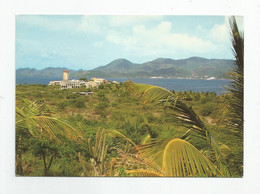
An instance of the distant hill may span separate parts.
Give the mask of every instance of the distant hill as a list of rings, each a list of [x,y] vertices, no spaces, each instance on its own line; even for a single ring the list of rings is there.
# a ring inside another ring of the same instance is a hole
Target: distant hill
[[[58,68],[53,67],[49,67],[41,70],[37,70],[33,68],[21,68],[16,70],[16,76],[22,76],[31,77],[35,76],[44,77],[54,77],[61,76],[62,78],[62,73],[65,69],[66,70],[68,69],[64,67],[56,67]],[[75,70],[70,70],[71,73],[75,72]]]
[[[115,72],[127,73],[131,71],[136,67],[138,67],[138,65],[137,64],[133,64],[133,63],[125,59],[118,59],[116,60],[115,60],[104,66],[96,67],[98,68],[93,69],[93,71],[112,72],[113,72],[117,71]]]
[[[123,77],[121,78],[131,78],[158,77],[183,78],[205,78],[209,77],[222,78],[229,78],[228,72],[232,69],[234,61],[225,59],[209,59],[198,57],[189,57],[191,58],[175,60],[168,58],[159,58],[154,60],[139,64],[133,63],[126,59],[118,59],[113,61],[106,65],[98,67],[92,70],[74,70],[70,69],[70,79],[83,77],[88,78],[94,77],[115,78]],[[61,80],[63,71],[67,69],[66,67],[58,68],[49,67],[41,70],[26,68],[16,69],[16,76],[17,80],[31,79],[37,77],[37,79],[43,78],[47,78],[51,80]]]
[[[49,81],[56,80],[62,80],[63,75],[63,71],[68,69],[69,68],[61,67],[63,68],[58,67],[58,68],[49,67],[41,70],[37,70],[33,68],[21,68],[16,70],[16,83],[18,84],[25,83],[32,84],[36,84],[49,83]],[[74,70],[70,70],[71,73],[73,73],[76,71]],[[71,78],[73,77],[71,76],[70,76]]]
[[[145,77],[153,76],[172,77],[184,77],[182,78],[189,77],[196,78],[207,77],[226,78],[228,77],[227,73],[231,70],[234,62],[233,60],[221,59],[209,59],[198,57],[191,57],[191,58],[176,60],[168,58],[158,58],[158,59],[140,64],[135,64],[125,59],[121,59],[115,60],[105,66],[101,66],[92,70],[98,72],[108,73],[112,76],[118,77],[122,76]]]

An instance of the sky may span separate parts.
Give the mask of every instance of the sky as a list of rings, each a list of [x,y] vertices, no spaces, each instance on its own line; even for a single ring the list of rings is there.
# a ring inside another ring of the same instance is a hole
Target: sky
[[[89,70],[102,65],[106,65],[115,59],[124,58],[134,63],[142,63],[162,57],[176,59],[182,59],[197,56],[212,59],[233,59],[230,36],[229,24],[227,16],[180,16],[167,15],[165,16],[155,15],[150,16],[90,15],[19,15],[16,18],[16,69],[21,68],[29,68],[42,69],[48,67],[64,67],[77,70],[80,69]],[[240,29],[243,30],[243,17],[236,17]]]

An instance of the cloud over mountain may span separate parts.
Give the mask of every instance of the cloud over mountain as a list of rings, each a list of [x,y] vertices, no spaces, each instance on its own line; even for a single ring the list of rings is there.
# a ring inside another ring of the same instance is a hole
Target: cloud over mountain
[[[220,16],[119,16],[99,16],[91,15],[83,16],[77,15],[73,16],[65,15],[56,16],[48,15],[19,15],[17,18],[16,43],[17,41],[16,56],[16,64],[17,68],[26,67],[38,68],[39,69],[51,66],[59,67],[66,66],[71,66],[76,69],[82,68],[89,69],[105,64],[116,58],[126,58],[132,61],[139,62],[146,61],[161,57],[180,59],[192,56],[201,56],[207,58],[222,58],[229,59],[233,58],[230,48],[230,43],[228,23],[228,17]],[[239,25],[243,25],[241,17],[239,20]]]

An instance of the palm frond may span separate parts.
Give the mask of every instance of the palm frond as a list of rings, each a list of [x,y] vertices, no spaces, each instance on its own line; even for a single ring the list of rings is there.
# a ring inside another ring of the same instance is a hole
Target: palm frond
[[[130,81],[127,85],[130,91],[135,95],[139,96],[141,101],[144,103],[153,102],[155,102],[167,108],[169,108],[173,110],[173,119],[176,123],[185,127],[188,128],[188,132],[184,134],[183,139],[184,139],[190,134],[189,131],[194,131],[198,134],[197,135],[204,139],[207,139],[209,133],[207,129],[202,122],[199,117],[193,110],[193,109],[182,102],[180,98],[169,91],[163,88],[157,86],[153,86],[145,84],[135,84],[131,82]]]
[[[137,169],[135,170],[126,170],[126,174],[127,173],[133,176],[144,177],[161,177],[165,175],[159,172],[154,171],[149,169]]]
[[[95,176],[104,176],[105,170],[105,160],[107,155],[108,145],[106,145],[106,136],[105,129],[102,130],[99,128],[96,134],[96,136],[95,145],[92,146],[90,137],[88,140],[88,145],[89,153],[91,158],[90,160],[93,166]]]
[[[141,145],[145,145],[143,144],[147,143],[147,141],[151,138],[150,134],[149,134],[145,136],[140,143]]]
[[[138,145],[137,144],[136,149],[138,152],[137,157],[144,160],[147,166],[157,170],[157,171],[161,170],[161,169],[163,162],[163,152],[167,144],[170,140],[171,139],[149,139],[151,140],[147,143],[142,145]]]
[[[116,130],[106,129],[106,133],[110,136],[113,137],[117,137],[122,138],[129,142],[134,146],[136,145],[134,142],[123,134]]]
[[[156,86],[145,84],[135,83],[135,84],[129,81],[126,84],[127,87],[130,92],[135,95],[140,97],[140,99],[144,104],[153,102],[157,102],[162,99],[167,99],[168,97],[172,97],[173,95],[171,92],[166,89]]]
[[[162,139],[151,142],[143,145],[137,146],[138,150],[138,157],[144,159],[148,165],[148,169],[151,170],[152,168],[152,172],[157,172],[165,176],[183,177],[190,176],[222,176],[222,173],[215,167],[211,161],[207,158],[198,150],[192,145],[186,141],[178,138],[172,139]],[[146,175],[144,169],[139,169],[140,171],[134,170],[130,173],[142,176]]]
[[[51,139],[53,139],[59,141],[61,137],[66,137],[70,139],[77,140],[82,138],[81,132],[73,127],[67,123],[51,116],[50,113],[49,109],[44,105],[39,104],[36,102],[32,102],[28,100],[24,99],[21,101],[24,102],[17,105],[16,110],[16,128],[17,130],[22,129],[28,129],[32,136],[37,136],[46,135]]]
[[[241,137],[243,136],[243,123],[244,111],[243,107],[244,101],[244,37],[243,32],[240,32],[238,28],[236,20],[234,16],[232,16],[229,21],[231,30],[231,38],[233,49],[232,47],[234,58],[235,56],[235,65],[233,70],[230,74],[232,81],[230,85],[225,89],[227,89],[231,92],[233,97],[230,102],[231,117],[231,121]]]
[[[172,109],[173,115],[173,119],[177,125],[186,127],[187,130],[180,139],[186,140],[192,137],[197,137],[207,141],[209,145],[215,153],[217,161],[217,166],[220,167],[227,166],[222,156],[217,143],[207,128],[196,113],[193,110],[193,109],[182,102],[182,99],[165,89],[157,86],[152,86],[144,84],[136,84],[129,82],[127,87],[134,93],[132,94],[139,96],[141,101],[145,103],[150,102],[156,102],[160,105],[162,105],[166,108]],[[159,157],[158,154],[163,152],[156,152],[156,154],[148,153],[144,155],[153,154],[151,155],[155,157]],[[225,173],[228,177],[231,173]],[[224,172],[227,172],[229,170],[223,169]]]
[[[213,176],[220,175],[220,174],[209,159],[208,159],[198,150],[192,145],[186,141],[177,138],[170,141],[165,148],[163,154],[163,165],[162,167],[165,171],[167,176],[176,176],[180,177],[193,176]]]

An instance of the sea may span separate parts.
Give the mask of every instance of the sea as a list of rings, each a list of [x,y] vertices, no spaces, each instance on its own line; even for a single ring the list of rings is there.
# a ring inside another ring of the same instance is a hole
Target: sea
[[[190,90],[194,92],[214,92],[219,95],[224,93],[228,91],[223,87],[229,86],[227,85],[230,84],[231,80],[225,79],[216,79],[212,80],[198,79],[182,79],[162,78],[104,78],[110,81],[124,82],[125,81],[130,80],[134,82],[135,83],[140,83],[153,85],[158,86],[165,88],[169,90],[180,91],[190,91]],[[50,81],[57,80],[61,80],[60,77],[56,79],[50,78],[31,77],[31,78],[22,79],[18,78],[16,79],[16,83],[19,84],[39,84],[48,85]]]

